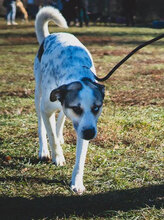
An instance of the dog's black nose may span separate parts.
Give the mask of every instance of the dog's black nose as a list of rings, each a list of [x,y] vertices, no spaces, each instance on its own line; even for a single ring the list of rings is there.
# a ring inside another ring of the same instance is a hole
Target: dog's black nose
[[[83,139],[88,140],[93,139],[95,135],[96,131],[95,132],[95,128],[89,128],[84,130],[83,131]]]

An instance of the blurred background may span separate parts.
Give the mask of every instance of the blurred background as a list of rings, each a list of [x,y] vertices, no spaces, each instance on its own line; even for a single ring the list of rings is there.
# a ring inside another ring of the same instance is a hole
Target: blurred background
[[[156,21],[164,21],[164,0],[84,0],[85,2],[87,13],[89,18],[89,22],[95,25],[103,24],[108,25],[111,23],[124,24],[128,26],[143,25],[149,25]],[[23,4],[27,11],[30,19],[34,19],[37,12],[39,8],[45,5],[51,5],[57,8],[62,12],[68,9],[68,13],[72,13],[69,9],[74,10],[75,5],[76,0],[22,0]],[[3,0],[0,0],[0,16],[5,17],[6,10],[3,6]],[[17,18],[22,16],[19,7],[17,13]]]

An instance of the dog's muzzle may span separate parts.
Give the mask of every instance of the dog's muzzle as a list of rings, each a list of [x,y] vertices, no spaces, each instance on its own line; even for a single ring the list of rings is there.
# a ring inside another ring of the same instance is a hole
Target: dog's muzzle
[[[83,139],[88,140],[93,139],[95,137],[96,133],[96,131],[94,127],[92,127],[90,128],[84,129],[82,133],[83,135]]]

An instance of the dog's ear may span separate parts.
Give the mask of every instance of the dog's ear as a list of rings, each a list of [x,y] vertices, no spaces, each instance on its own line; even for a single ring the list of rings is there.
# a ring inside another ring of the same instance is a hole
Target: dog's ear
[[[99,90],[101,94],[103,99],[104,99],[105,93],[105,86],[101,84],[99,84],[96,82],[91,81],[89,78],[86,77],[81,80],[88,86],[93,89],[95,89],[95,88]]]
[[[100,84],[97,84],[96,82],[98,89],[99,89],[101,94],[102,94],[103,99],[104,99],[105,93],[105,86]]]
[[[66,85],[62,85],[64,86],[61,86],[56,89],[52,90],[52,92],[50,94],[50,100],[51,102],[58,101],[56,100],[62,101],[62,100],[64,97],[64,95],[66,91]]]
[[[83,89],[82,88],[82,86],[80,82],[74,82],[66,85],[63,85],[59,87],[58,88],[53,90],[50,95],[50,101],[53,102],[59,100],[62,104],[68,91],[79,90]]]

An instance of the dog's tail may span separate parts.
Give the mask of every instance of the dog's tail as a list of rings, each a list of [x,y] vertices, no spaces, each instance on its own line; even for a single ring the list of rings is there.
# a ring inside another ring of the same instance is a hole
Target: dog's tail
[[[56,9],[50,6],[45,7],[41,8],[36,16],[35,23],[35,28],[37,39],[40,45],[43,42],[44,38],[48,36],[50,34],[48,28],[48,23],[50,20],[54,21],[57,26],[64,28],[68,28],[67,23],[65,19],[59,11],[59,10]]]

